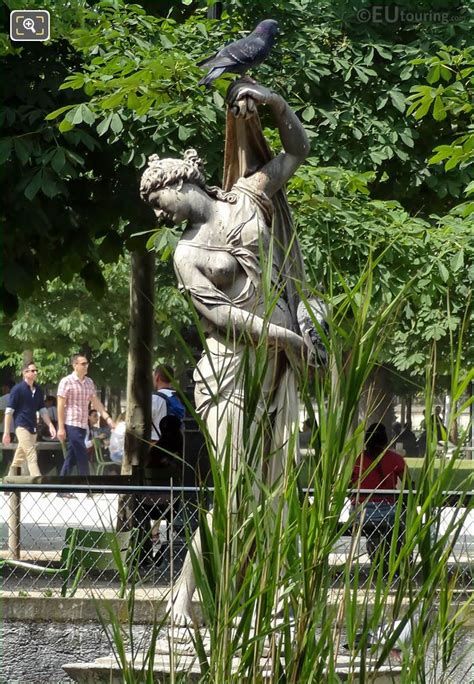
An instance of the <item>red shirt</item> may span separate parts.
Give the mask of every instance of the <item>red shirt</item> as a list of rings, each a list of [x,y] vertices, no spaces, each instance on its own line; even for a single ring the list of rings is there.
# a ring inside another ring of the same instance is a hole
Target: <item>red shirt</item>
[[[354,486],[361,489],[396,489],[398,478],[402,479],[406,466],[403,457],[395,451],[387,450],[383,456],[368,474],[364,475],[372,465],[373,461],[366,452],[358,456],[354,466],[351,480]],[[392,503],[396,501],[396,496],[387,494],[375,495],[362,494],[358,497],[359,501],[363,501],[368,498],[372,501],[386,501]],[[354,497],[351,502],[355,503]]]

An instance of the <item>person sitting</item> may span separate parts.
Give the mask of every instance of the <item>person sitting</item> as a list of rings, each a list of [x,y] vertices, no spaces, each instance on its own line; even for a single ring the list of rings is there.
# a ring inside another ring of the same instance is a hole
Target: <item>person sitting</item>
[[[49,415],[51,420],[56,428],[58,423],[57,404],[57,400],[55,396],[51,395],[47,395],[45,398],[45,405],[48,410]]]
[[[412,430],[410,421],[405,423],[405,424],[403,429],[396,440],[399,441],[403,444],[403,448],[405,452],[408,457],[417,457],[419,452],[416,437]]]
[[[378,557],[383,559],[385,575],[388,570],[388,560],[390,552],[391,538],[395,521],[397,505],[397,495],[393,493],[377,493],[377,490],[396,490],[399,481],[404,481],[408,475],[408,468],[402,456],[396,452],[387,448],[389,442],[386,430],[383,424],[371,424],[366,432],[365,447],[363,453],[357,457],[352,474],[352,484],[359,490],[373,490],[370,494],[357,492],[351,497],[352,509],[357,515],[362,523],[362,533],[366,539],[367,551],[373,563]],[[404,530],[403,522],[401,519],[398,530],[397,549],[403,544]]]
[[[123,412],[118,417],[116,421],[116,427],[111,431],[109,445],[110,460],[118,463],[122,463],[124,452],[125,435],[126,431],[125,412]]]
[[[85,440],[85,444],[87,451],[88,461],[93,464],[95,451],[94,446],[94,441],[98,436],[99,431],[97,425],[98,425],[99,417],[98,411],[95,409],[90,409],[88,413],[88,422],[86,430]]]
[[[393,439],[397,441],[399,441],[399,439],[398,438],[402,430],[402,426],[400,422],[396,421],[392,426],[392,431]]]

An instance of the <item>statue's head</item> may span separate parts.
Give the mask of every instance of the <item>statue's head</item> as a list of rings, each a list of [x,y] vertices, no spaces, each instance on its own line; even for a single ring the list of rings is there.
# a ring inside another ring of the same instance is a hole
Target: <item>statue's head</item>
[[[202,161],[194,149],[186,150],[182,159],[166,158],[162,159],[156,154],[151,155],[148,159],[148,164],[142,176],[140,186],[140,194],[143,200],[149,202],[152,194],[166,187],[174,187],[179,191],[184,183],[191,183],[205,189],[205,180],[202,170]]]
[[[187,149],[184,154],[182,159],[168,158],[161,159],[155,153],[148,158],[148,164],[142,176],[140,186],[140,195],[142,199],[152,205],[156,215],[159,220],[165,219],[168,213],[160,208],[157,193],[164,188],[173,188],[179,192],[185,183],[194,185],[202,189],[209,198],[233,203],[237,200],[234,192],[225,192],[215,186],[207,186],[202,171],[203,164],[195,149]]]

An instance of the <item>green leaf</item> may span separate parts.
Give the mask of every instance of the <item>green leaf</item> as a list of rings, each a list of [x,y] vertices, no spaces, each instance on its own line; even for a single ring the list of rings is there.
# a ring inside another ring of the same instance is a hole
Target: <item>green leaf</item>
[[[431,84],[436,83],[440,78],[440,68],[439,64],[436,64],[431,67],[428,73],[427,78],[427,82]]]
[[[81,106],[82,110],[82,115],[84,123],[89,124],[89,125],[94,123],[95,119],[95,115],[92,111],[86,104],[82,104]]]
[[[181,125],[178,128],[178,134],[179,140],[183,141],[183,142],[187,140],[193,133],[193,130],[188,127]]]
[[[159,36],[162,46],[166,49],[172,49],[174,46],[172,42],[168,39],[166,35],[162,34],[159,35]]]
[[[54,178],[49,172],[45,171],[42,177],[41,188],[43,193],[50,198],[60,194],[61,190],[58,184]]]
[[[438,121],[444,120],[447,116],[444,104],[440,96],[437,96],[434,102],[433,113],[433,118]]]
[[[65,133],[70,131],[74,129],[74,125],[69,121],[67,119],[63,119],[63,121],[59,124],[58,128],[61,133]]]
[[[411,66],[407,66],[402,69],[399,76],[400,80],[407,80],[411,78],[413,70]]]
[[[204,105],[201,110],[203,117],[209,122],[215,123],[216,121],[216,113],[214,108]]]
[[[448,282],[449,278],[449,272],[448,270],[440,260],[438,263],[438,267],[442,280],[446,283]]]
[[[452,271],[456,272],[462,268],[464,264],[464,251],[461,249],[455,254],[453,256],[450,263]]]
[[[434,151],[437,153],[429,159],[429,164],[434,164],[443,161],[451,156],[453,152],[453,147],[449,145],[441,145],[434,148]]]
[[[0,164],[2,164],[9,159],[12,149],[12,138],[3,138],[0,142]]]
[[[84,121],[83,120],[81,105],[79,105],[75,110],[70,112],[70,116],[68,115],[67,119],[74,125],[80,124]]]
[[[304,109],[302,113],[302,117],[304,121],[309,122],[313,120],[315,116],[315,110],[313,106],[309,105]]]
[[[224,106],[225,102],[224,98],[220,94],[217,90],[213,92],[213,99],[216,106],[220,109]]]
[[[456,154],[456,150],[453,151],[453,156],[446,162],[444,167],[445,171],[449,171],[455,168],[460,162],[460,154]]]
[[[196,24],[196,27],[206,40],[209,38],[207,30],[204,24],[203,24],[199,22],[199,23]]]
[[[122,164],[126,165],[130,164],[134,157],[135,152],[134,148],[127,150],[122,154],[121,160]]]
[[[99,102],[101,109],[112,109],[116,107],[121,104],[126,94],[124,90],[120,90],[115,93],[105,98]]]
[[[62,170],[66,162],[66,157],[63,148],[59,147],[52,158],[51,163],[52,168],[59,174]]]
[[[70,110],[76,107],[76,105],[69,105],[65,106],[55,110],[46,116],[45,119],[47,121],[52,120],[56,118],[65,112]]]
[[[85,74],[81,73],[77,73],[71,75],[67,77],[61,85],[60,84],[59,90],[74,89],[80,89],[83,87],[85,80]]]
[[[34,198],[41,187],[42,183],[42,169],[35,174],[33,178],[30,182],[26,187],[24,191],[24,195],[31,201]]]
[[[114,113],[112,117],[110,126],[114,133],[118,134],[123,128],[123,124],[121,119],[118,113]]]
[[[113,114],[110,114],[105,118],[98,124],[97,129],[96,129],[99,136],[101,136],[105,134],[109,128],[112,118]]]
[[[66,115],[66,120],[70,122],[71,124],[76,125],[83,123],[92,124],[95,120],[95,115],[88,106],[84,102],[72,110]]]
[[[400,112],[404,113],[406,108],[406,99],[404,95],[401,91],[395,90],[390,90],[389,94],[393,104]]]
[[[425,97],[415,106],[410,107],[409,114],[415,109],[414,117],[418,120],[424,117],[428,112],[430,108],[433,100],[429,97]]]
[[[31,150],[32,146],[31,147],[31,142],[21,138],[14,138],[14,146],[15,152],[23,166],[26,164],[30,157]]]
[[[369,152],[369,155],[375,165],[380,165],[386,158],[387,157],[380,152],[382,151],[374,151],[376,150]]]

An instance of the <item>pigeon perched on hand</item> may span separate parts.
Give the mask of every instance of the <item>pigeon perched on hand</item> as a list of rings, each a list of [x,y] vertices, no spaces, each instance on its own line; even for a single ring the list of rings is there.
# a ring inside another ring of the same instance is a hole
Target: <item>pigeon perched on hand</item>
[[[260,22],[251,34],[224,47],[213,56],[197,63],[199,67],[209,69],[207,75],[199,81],[198,85],[210,86],[213,81],[226,72],[235,73],[242,75],[249,69],[262,63],[270,52],[278,29],[278,23],[274,20],[269,19]]]

